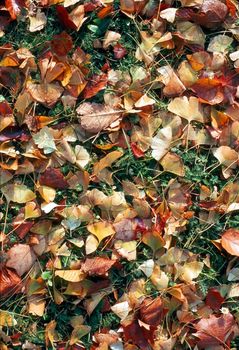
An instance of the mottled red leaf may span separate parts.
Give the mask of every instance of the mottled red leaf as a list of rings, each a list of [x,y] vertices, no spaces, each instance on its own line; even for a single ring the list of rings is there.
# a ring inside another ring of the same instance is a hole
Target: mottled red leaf
[[[68,29],[76,30],[77,28],[77,27],[71,19],[70,20],[69,14],[64,6],[58,5],[57,7],[56,5],[57,14],[61,23],[64,24],[62,25]]]
[[[61,56],[66,56],[73,47],[73,42],[71,36],[65,32],[63,32],[58,35],[54,35],[53,39],[51,42],[51,48],[56,55]],[[63,6],[59,6],[56,8],[60,7],[64,9],[66,11],[64,7]]]
[[[16,293],[20,291],[21,285],[21,279],[16,272],[11,269],[4,267],[2,268],[0,268],[0,297]]]
[[[127,50],[119,43],[117,43],[114,47],[113,49],[114,53],[114,58],[120,60],[118,59],[122,59],[127,53]]]
[[[210,347],[217,346],[225,344],[229,345],[230,341],[233,337],[234,327],[236,324],[234,319],[231,313],[221,315],[219,318],[211,314],[209,318],[203,318],[194,326],[197,331],[194,335],[199,338],[197,345],[199,349],[203,349],[206,347]]]
[[[34,224],[34,222],[32,221],[28,221],[24,222],[19,225],[19,223],[15,222],[13,226],[15,230],[15,231],[20,239],[23,239],[27,234],[30,230],[31,228]]]
[[[157,327],[162,321],[164,317],[168,310],[164,308],[161,297],[154,298],[156,299],[148,298],[144,299],[144,300],[141,305],[140,310],[140,319],[145,323],[151,326],[153,326]]]
[[[10,14],[12,20],[15,20],[20,14],[22,9],[25,5],[25,1],[23,0],[5,0],[5,5]]]
[[[43,185],[57,189],[65,189],[69,187],[69,185],[67,181],[65,179],[63,175],[59,169],[51,168],[49,168],[40,176],[39,181],[40,185]]]
[[[101,73],[103,74],[97,75],[93,75],[89,80],[83,92],[83,97],[86,99],[90,98],[94,96],[100,91],[104,89],[105,89],[106,86],[108,81],[107,74]]]
[[[82,271],[89,274],[90,275],[96,275],[100,276],[102,275],[106,275],[109,270],[116,264],[116,260],[112,260],[107,258],[101,257],[96,257],[94,258],[87,258],[83,264],[81,266]]]
[[[147,340],[148,338],[148,334],[149,336],[151,332],[151,337],[152,339],[153,332],[148,331],[144,328],[139,326],[138,322],[139,321],[135,320],[134,321],[130,323],[126,322],[122,325],[124,332],[124,338],[126,342],[131,342],[139,347],[140,350],[150,350],[152,349]]]
[[[130,146],[131,146],[131,149],[133,153],[136,158],[140,158],[144,157],[144,152],[138,147],[136,143],[132,142]]]
[[[222,304],[224,301],[225,300],[217,289],[213,288],[210,288],[208,292],[206,297],[206,301],[205,301],[207,306],[212,307],[210,308],[217,311],[221,308]]]

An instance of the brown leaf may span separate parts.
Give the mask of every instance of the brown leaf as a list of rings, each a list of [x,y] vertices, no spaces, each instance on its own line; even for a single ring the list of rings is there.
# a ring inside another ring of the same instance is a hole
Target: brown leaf
[[[0,269],[0,297],[5,296],[19,292],[21,288],[21,279],[15,271],[5,267],[4,267]]]
[[[51,187],[57,189],[65,189],[69,187],[68,183],[65,179],[63,175],[59,169],[53,168],[47,168],[44,173],[40,175],[39,182],[41,186],[46,186]]]
[[[154,298],[156,299],[148,298],[144,299],[144,300],[141,305],[140,310],[140,319],[145,323],[149,325],[157,327],[162,321],[166,312],[167,312],[164,308],[161,297]]]
[[[28,83],[27,88],[27,90],[35,101],[41,103],[45,106],[49,108],[53,107],[58,100],[60,99],[61,95],[64,90],[59,84],[55,83],[39,83],[41,84]]]
[[[120,120],[124,111],[120,109],[115,109],[112,107],[106,105],[95,103],[89,103],[87,102],[80,105],[76,110],[78,114],[82,128],[91,133],[97,133],[105,129],[115,122]]]
[[[115,162],[118,159],[123,155],[123,152],[119,151],[113,151],[108,154],[98,162],[94,164],[94,174],[97,176],[99,176],[101,171],[107,167],[110,167],[114,161]]]
[[[13,246],[13,247],[9,249],[8,254],[8,258],[9,258],[6,264],[7,267],[15,269],[19,276],[23,276],[22,275],[30,270],[37,258],[35,254],[32,250],[30,246],[25,244],[17,244]]]
[[[110,269],[112,267],[116,264],[116,260],[111,260],[107,258],[101,257],[97,257],[93,258],[87,258],[83,264],[81,266],[81,270],[84,272],[89,274],[90,276],[94,275],[103,276],[101,275],[106,275],[107,273]]]

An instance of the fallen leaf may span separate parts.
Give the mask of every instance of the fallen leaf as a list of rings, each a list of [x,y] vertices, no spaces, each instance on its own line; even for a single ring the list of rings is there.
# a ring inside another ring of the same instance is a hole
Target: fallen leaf
[[[29,83],[27,85],[27,90],[33,99],[38,102],[49,108],[53,107],[55,104],[60,98],[63,91],[63,89],[59,84],[55,83],[43,83],[39,84]]]
[[[36,198],[36,196],[34,192],[33,192],[24,185],[16,184],[8,184],[1,188],[1,191],[6,198],[8,202],[14,202],[22,204],[20,203],[25,203],[31,201]]]
[[[120,109],[115,109],[109,106],[101,104],[95,103],[91,103],[85,102],[78,107],[76,111],[77,111],[82,128],[91,133],[97,133],[105,129],[110,126],[114,122],[120,120],[124,111]]]
[[[167,311],[164,307],[160,296],[158,296],[158,297],[154,299],[150,298],[145,298],[140,307],[140,319],[145,323],[148,325],[156,327],[161,323]]]
[[[219,318],[214,315],[210,315],[209,318],[203,318],[194,326],[197,331],[194,335],[199,338],[197,345],[199,349],[203,349],[206,347],[216,347],[223,344],[227,343],[232,336],[233,331],[235,324],[234,318],[231,313],[227,313],[220,316]]]
[[[156,136],[155,135],[152,139],[151,145],[152,149],[152,157],[157,160],[161,160],[164,155],[169,151],[172,140],[172,130],[171,126],[167,126],[161,129],[160,129]]]
[[[95,257],[93,258],[87,258],[83,264],[81,266],[81,270],[85,273],[89,274],[91,276],[95,275],[99,276],[106,275],[109,270],[116,264],[116,260],[111,260],[107,258],[101,257]]]
[[[185,119],[190,123],[192,121],[196,121],[202,123],[204,122],[204,115],[203,115],[201,106],[197,98],[192,96],[188,98],[185,96],[181,97],[177,97],[175,98],[169,103],[168,108],[169,111]]]
[[[227,230],[222,234],[221,243],[223,248],[230,254],[235,256],[239,256],[239,230],[238,230],[234,228],[231,228]]]
[[[45,154],[49,154],[55,151],[56,149],[56,147],[53,136],[49,127],[46,126],[43,128],[37,133],[33,135],[33,139],[36,144],[39,147],[37,148],[43,149],[44,153]]]
[[[30,24],[29,30],[30,32],[34,32],[42,30],[45,26],[47,22],[47,19],[44,13],[39,9],[38,8],[36,15],[34,16],[29,16]]]
[[[106,238],[115,234],[115,229],[114,231],[113,225],[106,221],[102,221],[91,224],[90,223],[87,227],[87,230],[97,238],[99,243],[100,244],[102,240]]]
[[[80,270],[56,270],[55,272],[55,276],[58,277],[59,277],[69,282],[79,282],[85,279],[85,274]]]
[[[8,260],[6,264],[7,267],[12,268],[16,271],[19,276],[23,276],[22,275],[30,270],[35,262],[37,258],[37,257],[29,245],[18,243],[20,244],[16,244],[11,248],[7,251],[8,256]]]

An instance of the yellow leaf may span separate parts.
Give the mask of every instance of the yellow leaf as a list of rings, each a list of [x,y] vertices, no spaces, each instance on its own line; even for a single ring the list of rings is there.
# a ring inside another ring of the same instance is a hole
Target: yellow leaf
[[[31,201],[36,198],[36,196],[34,192],[33,192],[24,185],[16,184],[7,184],[9,185],[5,185],[1,190],[3,194],[6,198],[8,202],[12,201],[13,202],[20,203],[18,204],[25,203]]]
[[[53,188],[46,186],[40,186],[38,189],[38,191],[44,200],[48,203],[53,202],[55,198],[56,192],[57,191]]]
[[[6,311],[0,310],[0,326],[3,327],[7,327],[5,326],[12,327],[14,326],[18,323],[17,322],[14,318],[12,314]]]
[[[112,224],[109,223],[105,221],[101,221],[103,222],[98,222],[91,224],[88,225],[87,228],[89,232],[96,236],[99,242],[99,243],[105,238],[114,234],[115,232],[114,228],[113,228]]]
[[[40,216],[41,216],[41,210],[38,208],[36,208],[36,203],[34,202],[28,202],[27,204],[26,202],[25,211],[25,220],[31,218],[36,218]]]
[[[98,162],[94,164],[94,172],[97,177],[101,171],[107,167],[110,167],[112,164],[114,162],[123,155],[123,152],[119,151],[114,151],[108,154]]]
[[[55,276],[57,276],[67,281],[72,282],[78,282],[82,281],[85,277],[85,274],[80,270],[58,270],[56,271],[55,272]]]
[[[27,301],[28,307],[28,313],[32,314],[33,315],[39,316],[43,316],[45,309],[46,299],[45,301],[44,296],[40,295],[33,295],[29,297],[28,297]]]

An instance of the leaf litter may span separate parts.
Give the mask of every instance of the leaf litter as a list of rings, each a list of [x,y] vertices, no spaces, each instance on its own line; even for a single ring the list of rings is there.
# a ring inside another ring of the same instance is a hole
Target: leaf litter
[[[5,0],[1,6],[0,45],[0,204],[0,328],[0,349],[126,350],[237,349],[239,345],[238,310],[239,282],[239,206],[238,153],[239,137],[238,105],[239,29],[238,21],[239,7],[235,0],[184,0],[177,1],[125,0],[42,0],[35,2],[20,0]]]

